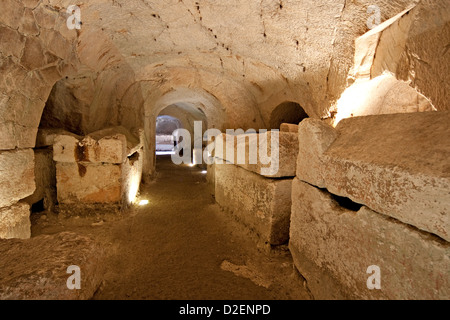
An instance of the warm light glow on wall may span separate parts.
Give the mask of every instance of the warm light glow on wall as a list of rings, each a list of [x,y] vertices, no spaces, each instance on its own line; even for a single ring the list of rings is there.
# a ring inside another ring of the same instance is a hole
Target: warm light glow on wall
[[[361,79],[356,81],[353,85],[346,89],[337,103],[337,111],[334,123],[334,127],[343,119],[352,117],[373,115],[386,114],[416,112],[434,111],[436,110],[430,101],[424,96],[411,87],[409,82],[399,80],[393,75],[389,73],[385,73],[373,79]]]
[[[367,99],[370,95],[371,90],[370,85],[371,85],[370,81],[362,81],[364,82],[354,84],[345,90],[341,97],[337,103],[337,113],[334,122],[335,127],[343,119],[352,117],[358,115],[360,109],[364,107]]]
[[[130,188],[128,192],[128,199],[129,203],[134,203],[135,200],[139,189],[140,183],[140,176],[137,174],[136,174],[132,176],[130,184]]]

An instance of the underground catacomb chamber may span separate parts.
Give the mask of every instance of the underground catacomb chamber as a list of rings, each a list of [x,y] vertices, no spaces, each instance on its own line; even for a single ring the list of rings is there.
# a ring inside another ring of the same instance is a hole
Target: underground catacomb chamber
[[[52,1],[5,1],[0,8],[0,299],[232,299],[268,300],[289,299],[446,299],[450,298],[449,167],[450,152],[449,75],[449,0],[403,0],[345,3],[339,0],[320,6],[312,0],[277,3],[249,1],[219,4],[204,0],[164,4],[154,1],[94,1],[68,4]]]

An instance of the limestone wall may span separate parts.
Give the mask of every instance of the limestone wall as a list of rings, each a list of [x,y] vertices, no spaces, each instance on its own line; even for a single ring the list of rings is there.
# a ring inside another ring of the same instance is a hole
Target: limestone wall
[[[25,150],[0,151],[0,173],[2,177],[2,182],[0,186],[0,238],[28,238],[30,235],[30,222],[29,218],[30,212],[30,208],[28,204],[20,202],[19,201],[33,194],[35,187],[34,158],[34,152],[30,149]]]

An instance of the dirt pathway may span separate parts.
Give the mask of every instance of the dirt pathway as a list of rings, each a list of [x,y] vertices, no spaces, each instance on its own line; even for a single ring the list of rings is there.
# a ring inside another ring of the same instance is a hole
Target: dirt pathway
[[[33,227],[33,235],[54,233],[62,231],[73,231],[89,235],[104,243],[108,250],[107,269],[102,286],[93,299],[305,299],[309,297],[301,282],[293,272],[292,263],[289,253],[282,250],[269,253],[257,247],[249,234],[226,214],[222,212],[208,191],[206,180],[200,169],[173,165],[170,161],[170,157],[158,158],[158,176],[156,181],[142,188],[140,198],[150,200],[147,206],[138,207],[119,219],[110,215],[103,216],[49,217],[45,219],[37,219]]]

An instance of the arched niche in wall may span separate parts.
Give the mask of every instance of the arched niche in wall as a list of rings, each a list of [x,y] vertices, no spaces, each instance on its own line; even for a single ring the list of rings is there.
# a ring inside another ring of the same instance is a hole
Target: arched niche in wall
[[[309,117],[303,108],[296,102],[287,101],[278,105],[272,112],[270,118],[270,124],[269,122],[270,129],[280,129],[280,125],[283,123],[299,124],[302,120]]]
[[[62,129],[78,135],[83,135],[87,134],[87,118],[89,115],[89,103],[80,99],[76,93],[71,88],[73,83],[72,79],[61,79],[54,85],[46,103],[44,108],[39,126],[39,128],[46,129]]]

